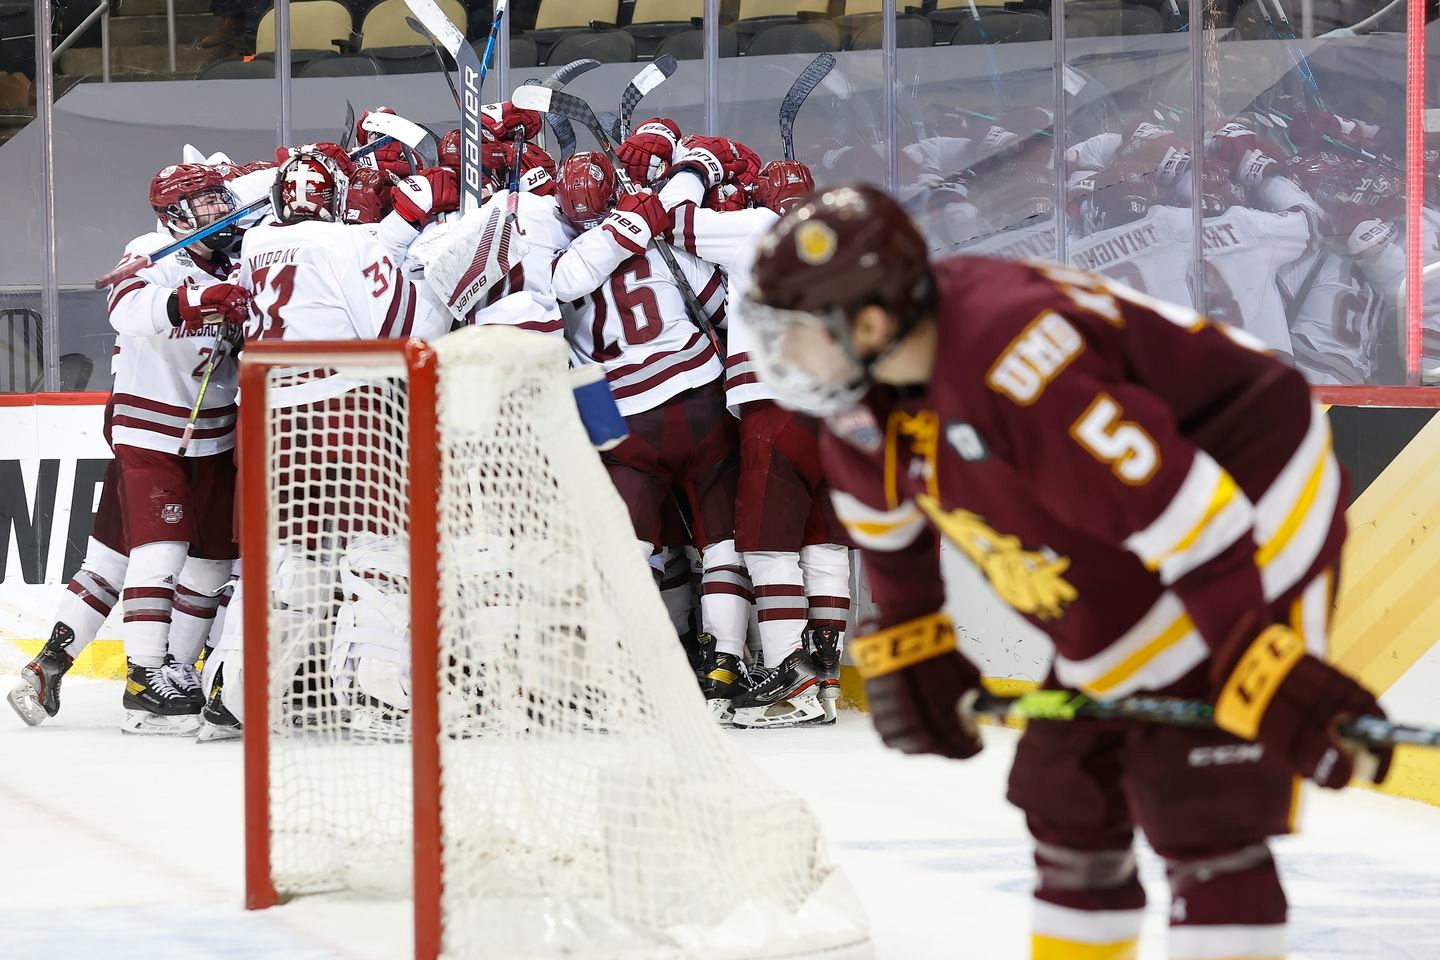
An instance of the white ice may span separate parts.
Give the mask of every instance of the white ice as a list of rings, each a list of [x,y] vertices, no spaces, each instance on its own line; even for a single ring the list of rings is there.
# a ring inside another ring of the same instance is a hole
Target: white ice
[[[401,960],[408,955],[410,927],[405,906],[314,897],[258,913],[243,910],[242,774],[240,745],[123,736],[118,732],[120,684],[76,679],[66,682],[62,714],[38,729],[26,729],[6,710],[0,710],[0,958],[7,960],[271,960]],[[1020,817],[1002,798],[1016,737],[1008,730],[988,730],[986,753],[970,763],[907,757],[882,749],[864,716],[847,712],[833,729],[735,731],[730,742],[756,759],[773,778],[807,798],[825,825],[834,859],[844,867],[869,910],[877,956],[886,960],[1022,960],[1026,956],[1030,850]],[[1293,959],[1437,960],[1440,956],[1440,809],[1356,790],[1335,794],[1308,793],[1301,835],[1276,844],[1292,905]],[[1153,900],[1142,960],[1163,958],[1164,883],[1148,850],[1141,864]]]

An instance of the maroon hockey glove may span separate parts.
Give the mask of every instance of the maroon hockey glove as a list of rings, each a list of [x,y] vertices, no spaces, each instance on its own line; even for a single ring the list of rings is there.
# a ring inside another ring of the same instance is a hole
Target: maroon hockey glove
[[[707,188],[729,181],[744,183],[752,181],[760,166],[758,155],[742,144],[727,138],[692,135],[682,140],[674,161],[673,170],[677,172],[686,170],[694,172],[700,177]]]
[[[702,202],[704,208],[720,212],[731,212],[746,209],[749,205],[749,194],[744,187],[731,183],[727,183],[707,189]]]
[[[948,615],[938,612],[901,623],[852,642],[852,653],[861,674],[873,724],[887,746],[909,754],[933,754],[962,760],[976,755],[983,746],[970,706],[982,688],[979,671],[957,648],[953,624]]]
[[[484,105],[481,109],[481,122],[485,137],[499,141],[512,140],[516,129],[524,128],[526,140],[536,139],[543,127],[543,117],[538,111],[515,108],[509,100],[504,102]]]
[[[1231,641],[1217,655],[1216,664],[1234,663],[1225,676],[1215,703],[1215,722],[1221,729],[1247,740],[1254,740],[1279,754],[1299,774],[1326,788],[1340,789],[1354,777],[1378,784],[1387,775],[1393,751],[1341,742],[1336,731],[1341,722],[1362,715],[1385,716],[1373,695],[1354,680],[1306,652],[1303,638],[1284,624],[1270,625],[1247,642]],[[1249,631],[1240,629],[1236,637],[1247,638]]]
[[[459,179],[456,172],[446,167],[432,167],[397,182],[391,189],[391,198],[394,210],[408,222],[417,227],[422,226],[432,215],[456,211],[459,207]]]
[[[680,129],[674,121],[666,118],[651,118],[643,123],[616,150],[616,156],[634,182],[640,185],[648,185],[668,173],[680,141]]]
[[[243,286],[227,283],[219,283],[203,287],[185,285],[178,288],[170,300],[169,314],[172,325],[193,333],[202,329],[207,325],[227,322],[243,324],[250,314],[251,294]]]
[[[614,210],[601,225],[604,230],[608,231],[621,246],[633,254],[642,254],[654,235],[663,233],[670,226],[670,218],[657,195],[647,190],[643,190],[633,194],[622,194]]]

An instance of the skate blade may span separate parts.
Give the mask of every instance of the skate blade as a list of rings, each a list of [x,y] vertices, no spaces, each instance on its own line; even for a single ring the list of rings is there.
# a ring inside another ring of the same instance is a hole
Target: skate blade
[[[830,724],[835,718],[828,716],[818,697],[803,696],[763,706],[736,708],[732,722],[735,726],[750,729],[789,726]]]
[[[46,719],[48,715],[41,704],[35,689],[29,682],[22,680],[7,694],[7,701],[23,722],[32,727],[38,726]]]
[[[241,726],[232,726],[212,723],[202,719],[196,738],[197,743],[217,742],[240,739],[244,735]]]
[[[734,715],[733,701],[729,699],[712,699],[707,701],[711,718],[718,723],[724,726],[729,726]]]
[[[141,710],[126,710],[121,726],[122,733],[138,735],[173,736],[195,736],[201,724],[199,714],[170,716],[161,716]]]

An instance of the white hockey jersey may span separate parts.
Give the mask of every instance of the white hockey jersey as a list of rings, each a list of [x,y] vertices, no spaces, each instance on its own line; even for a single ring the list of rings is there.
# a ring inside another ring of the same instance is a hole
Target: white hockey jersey
[[[970,255],[984,255],[1006,260],[1021,261],[1033,260],[1054,261],[1057,253],[1056,230],[1056,219],[1052,216],[1025,221],[1019,225],[1002,229],[989,235],[962,244],[952,252]]]
[[[741,405],[747,402],[774,399],[773,392],[760,382],[750,355],[752,338],[739,303],[747,295],[754,258],[760,240],[780,218],[766,207],[727,212],[719,212],[701,207],[690,198],[673,209],[675,243],[678,248],[716,265],[726,272],[727,285],[725,381],[727,409],[738,418]],[[669,200],[667,186],[661,201]],[[676,177],[672,184],[684,178]]]
[[[167,305],[176,288],[185,284],[202,287],[233,279],[235,269],[226,258],[208,264],[183,249],[111,287],[108,299],[109,321],[118,334],[113,361],[113,443],[178,455],[180,439],[191,415],[211,352],[219,347],[217,340],[221,325],[216,322],[192,334],[171,324]],[[237,363],[228,356],[213,372],[186,456],[203,457],[231,450],[235,443]],[[144,256],[174,241],[169,232],[155,232],[138,237],[126,246],[126,255]]]
[[[1400,326],[1403,350],[1406,335],[1403,322],[1397,315],[1400,288],[1405,279],[1407,266],[1404,224],[1399,222],[1394,239],[1383,248],[1356,262],[1358,267],[1382,297],[1385,305],[1386,322],[1394,322]],[[1423,283],[1422,318],[1423,337],[1422,367],[1428,371],[1440,368],[1440,280],[1431,279]],[[1425,205],[1422,209],[1422,266],[1440,262],[1440,212]]]
[[[1301,211],[1275,213],[1234,206],[1221,215],[1206,218],[1202,225],[1204,271],[1204,311],[1211,318],[1248,332],[1270,349],[1289,355],[1293,347],[1277,280],[1280,270],[1305,254],[1313,240],[1309,217]]]
[[[1192,306],[1187,280],[1193,256],[1193,225],[1191,211],[1185,208],[1156,205],[1150,208],[1144,216],[1133,222],[1099,231],[1071,244],[1068,253],[1071,264],[1082,269],[1104,275],[1148,295],[1188,307]]]
[[[652,245],[643,255],[631,255],[601,225],[578,236],[554,262],[553,288],[565,314],[567,332],[577,352],[603,365],[621,415],[628,416],[651,409],[685,391],[708,383],[722,375],[722,361],[706,336],[689,320],[682,296],[663,258]],[[722,270],[677,248],[673,253],[683,275],[714,325],[723,323],[725,312],[725,285]]]
[[[564,323],[552,284],[552,265],[575,237],[577,231],[561,216],[556,199],[523,191],[518,197],[516,227],[524,248],[523,258],[511,270],[504,282],[491,289],[481,307],[472,312],[472,324],[505,324],[533,331],[563,335]],[[491,202],[505,203],[510,193],[502,190]]]
[[[1374,349],[1383,310],[1382,297],[1359,272],[1348,254],[1323,246],[1280,269],[1279,282],[1291,329],[1296,364],[1309,382],[1317,385],[1364,384],[1376,368]]]

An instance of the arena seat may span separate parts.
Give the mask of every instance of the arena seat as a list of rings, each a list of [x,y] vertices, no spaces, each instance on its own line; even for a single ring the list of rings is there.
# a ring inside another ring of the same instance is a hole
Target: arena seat
[[[361,29],[361,50],[382,61],[386,73],[403,73],[426,72],[430,69],[439,70],[439,64],[433,62],[429,44],[423,36],[411,29],[405,18],[414,16],[402,0],[383,0],[366,14]],[[435,0],[442,12],[462,32],[466,27],[466,10],[457,0]],[[389,61],[413,61],[415,69],[397,69],[401,65]],[[427,68],[422,65],[424,56],[431,56],[432,66]]]
[[[1049,17],[1036,13],[992,9],[981,13],[979,21],[968,15],[958,23],[948,41],[953,45],[972,45],[988,43],[1048,42],[1052,36]]]
[[[896,20],[896,40],[897,48],[907,48],[930,47],[933,42],[933,30],[929,21],[920,16],[899,16]],[[882,49],[884,22],[878,18],[863,26],[846,45],[846,49],[855,50],[871,50]]]
[[[746,51],[749,56],[815,53],[839,50],[839,30],[832,21],[816,20],[811,22],[777,24],[762,30],[756,34]]]
[[[655,51],[656,58],[667,53],[679,60],[703,59],[704,29],[690,29],[667,37]],[[721,27],[719,31],[719,57],[724,58],[732,58],[738,56],[738,39],[735,31],[727,27]]]
[[[604,63],[620,63],[636,61],[636,43],[634,37],[623,30],[611,28],[574,31],[563,36],[550,50],[545,60],[546,64],[560,65],[580,58],[591,58]]]
[[[350,9],[336,0],[298,0],[290,6],[290,40],[292,59],[304,51],[320,51],[336,54],[344,52],[350,47],[354,28]],[[261,19],[256,34],[256,54],[273,54],[275,47],[275,11],[272,7]]]
[[[368,55],[354,54],[322,58],[307,63],[298,74],[299,78],[330,77],[380,76],[385,73],[378,62]]]
[[[623,28],[636,39],[638,59],[651,59],[656,56],[659,47],[669,36],[700,27],[703,21],[703,0],[636,0],[630,16],[630,23]]]

